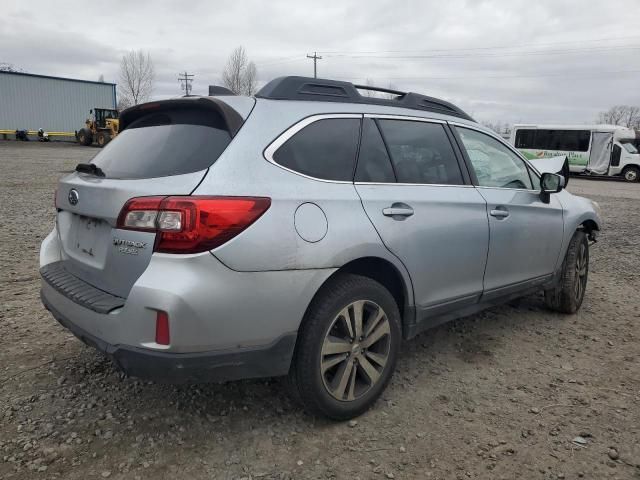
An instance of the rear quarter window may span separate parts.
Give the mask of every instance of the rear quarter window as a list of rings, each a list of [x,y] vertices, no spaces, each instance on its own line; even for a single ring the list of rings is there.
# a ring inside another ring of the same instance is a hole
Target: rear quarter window
[[[376,124],[372,118],[365,118],[362,129],[362,136],[358,158],[355,180],[359,182],[395,183],[396,179],[386,147]]]
[[[177,109],[150,113],[137,119],[96,155],[93,162],[103,170],[107,178],[124,179],[136,179],[171,176],[190,173],[206,169],[214,163],[226,148],[232,139],[223,119],[217,112],[209,110],[187,109]]]
[[[273,154],[273,159],[277,164],[299,173],[316,178],[339,181],[351,181],[353,177],[360,126],[360,120],[353,118],[334,118],[318,120],[305,127],[290,138]]]

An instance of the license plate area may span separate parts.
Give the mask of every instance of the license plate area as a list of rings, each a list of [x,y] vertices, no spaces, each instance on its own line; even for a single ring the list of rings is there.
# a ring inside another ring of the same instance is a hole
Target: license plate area
[[[113,229],[108,220],[73,213],[61,210],[58,214],[57,223],[63,250],[64,267],[70,273],[96,288],[126,299],[131,287],[146,268],[152,256],[155,233]]]
[[[74,215],[73,223],[74,225],[74,233],[73,244],[75,252],[95,258],[99,252],[99,236],[101,232],[105,234],[103,227],[104,222],[101,220],[89,217],[78,215]]]
[[[58,215],[58,225],[67,224],[61,228],[64,249],[67,255],[82,265],[93,268],[102,269],[107,259],[108,247],[111,235],[111,225],[103,219],[65,212]]]

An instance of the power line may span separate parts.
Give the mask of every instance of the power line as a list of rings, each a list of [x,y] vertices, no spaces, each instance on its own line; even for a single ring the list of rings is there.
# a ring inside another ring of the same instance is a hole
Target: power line
[[[430,76],[390,77],[374,77],[370,76],[362,77],[356,77],[334,76],[331,78],[348,80],[353,79],[369,79],[373,80],[377,79],[382,80],[454,80],[458,79],[471,80],[478,78],[484,79],[489,78],[503,79],[504,78],[526,78],[549,77],[567,77],[567,79],[575,80],[585,78],[592,78],[607,77],[612,74],[633,74],[640,73],[640,70],[613,70],[611,71],[601,71],[594,74],[593,71],[583,72],[570,71],[564,72],[545,72],[533,74],[497,75],[478,75],[474,73],[470,73],[466,75],[454,76]]]
[[[322,56],[318,56],[316,51],[315,53],[314,51],[314,55],[311,55],[307,54],[307,58],[312,59],[313,59],[314,69],[314,78],[317,78],[317,61],[323,58]]]
[[[396,50],[357,51],[350,51],[346,50],[336,51],[319,51],[323,54],[354,54],[397,53],[442,52],[468,51],[483,50],[493,50],[516,49],[565,44],[572,44],[576,43],[580,44],[621,40],[636,39],[640,38],[640,35],[633,35],[635,36],[613,37],[588,40],[575,40],[548,42],[542,43],[524,44],[509,46],[505,45],[495,46],[469,47],[455,48],[433,49]]]
[[[192,91],[192,85],[194,74],[189,74],[185,71],[184,73],[180,73],[178,77],[179,82],[180,81],[181,85],[181,89],[185,92],[185,96],[190,96],[190,92]]]
[[[304,60],[305,58],[303,53],[293,56],[283,57],[277,58],[270,60],[265,60],[264,62],[260,62],[256,63],[256,66],[268,66],[278,64],[291,62],[293,61]]]
[[[572,40],[508,46],[503,45],[499,46],[491,46],[456,48],[428,49],[402,50],[387,50],[353,51],[344,50],[338,51],[320,51],[319,53],[332,57],[341,56],[362,56],[362,58],[379,58],[369,55],[383,54],[406,53],[415,53],[460,52],[470,52],[482,50],[515,50],[548,46],[552,46],[568,44],[579,44],[605,42],[634,39],[639,39],[640,35],[629,36],[602,38],[587,40]],[[536,50],[532,52],[508,52],[509,55],[530,54],[537,55],[552,52],[554,54],[559,51],[573,53],[579,51],[605,51],[621,49],[635,49],[640,47],[635,45],[598,45],[575,49],[555,50]],[[302,60],[304,59],[304,54],[300,53],[295,55],[274,58],[265,60],[256,64],[258,66],[266,66]],[[398,57],[382,56],[381,58],[400,58]],[[313,58],[313,55],[307,55],[307,58]],[[313,54],[317,55],[318,51]]]
[[[450,58],[461,58],[498,57],[527,56],[561,55],[565,55],[608,52],[626,50],[640,50],[640,45],[634,45],[632,46],[592,47],[558,50],[541,50],[513,52],[470,53],[450,54],[405,55],[387,55],[349,54],[324,54],[329,58],[350,58],[393,59],[427,59]]]

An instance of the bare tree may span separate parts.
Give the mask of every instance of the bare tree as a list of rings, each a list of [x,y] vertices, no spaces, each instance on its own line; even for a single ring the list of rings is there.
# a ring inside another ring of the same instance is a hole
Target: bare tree
[[[365,83],[367,87],[372,88],[371,90],[367,89],[363,89],[362,92],[364,96],[369,97],[379,98],[386,99],[394,99],[398,97],[397,94],[382,92],[375,90],[376,86],[374,84],[373,79],[367,78]],[[386,88],[392,90],[396,90],[394,83],[389,83]]]
[[[614,106],[607,111],[599,113],[597,121],[600,123],[606,124],[619,125],[624,115],[623,106]]]
[[[257,91],[257,70],[256,66],[254,62],[249,62],[246,68],[244,73],[243,84],[243,94],[249,96],[254,95]]]
[[[154,65],[149,53],[139,50],[129,52],[122,57],[121,63],[119,93],[120,100],[119,104],[125,107],[142,103],[150,99],[153,89],[155,76]]]
[[[640,107],[636,106],[628,106],[626,110],[625,115],[624,121],[626,126],[632,128],[640,129]]]
[[[501,135],[507,135],[511,133],[511,128],[508,122],[495,121],[481,121],[481,124],[486,127]]]
[[[398,95],[397,94],[389,93],[384,93],[382,96],[387,99],[394,99],[398,97]],[[396,85],[391,82],[390,82],[387,87],[387,89],[392,90],[397,90],[397,89]]]
[[[617,105],[612,107],[607,111],[599,113],[597,121],[599,123],[615,125],[619,125],[631,128],[640,128],[640,107],[636,106],[621,105]]]
[[[363,92],[364,96],[369,97],[374,97],[377,95],[376,94],[375,90],[363,90]],[[367,78],[364,84],[368,87],[375,87],[374,84],[373,80],[369,78]]]
[[[23,72],[23,70],[16,67],[13,64],[5,62],[0,62],[0,72]]]
[[[222,75],[222,84],[237,95],[252,95],[256,92],[257,82],[257,69],[254,63],[249,61],[244,47],[238,46],[229,57]]]

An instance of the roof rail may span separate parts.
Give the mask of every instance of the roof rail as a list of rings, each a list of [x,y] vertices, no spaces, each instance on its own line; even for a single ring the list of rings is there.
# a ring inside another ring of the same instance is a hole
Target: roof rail
[[[455,116],[473,121],[471,117],[458,107],[446,101],[439,99],[411,92],[405,92],[377,87],[356,85],[348,82],[297,76],[278,77],[266,84],[255,96],[259,98],[282,100],[295,100],[354,103],[390,106],[426,111]],[[369,90],[397,95],[397,98],[389,99],[362,96],[358,90]]]

